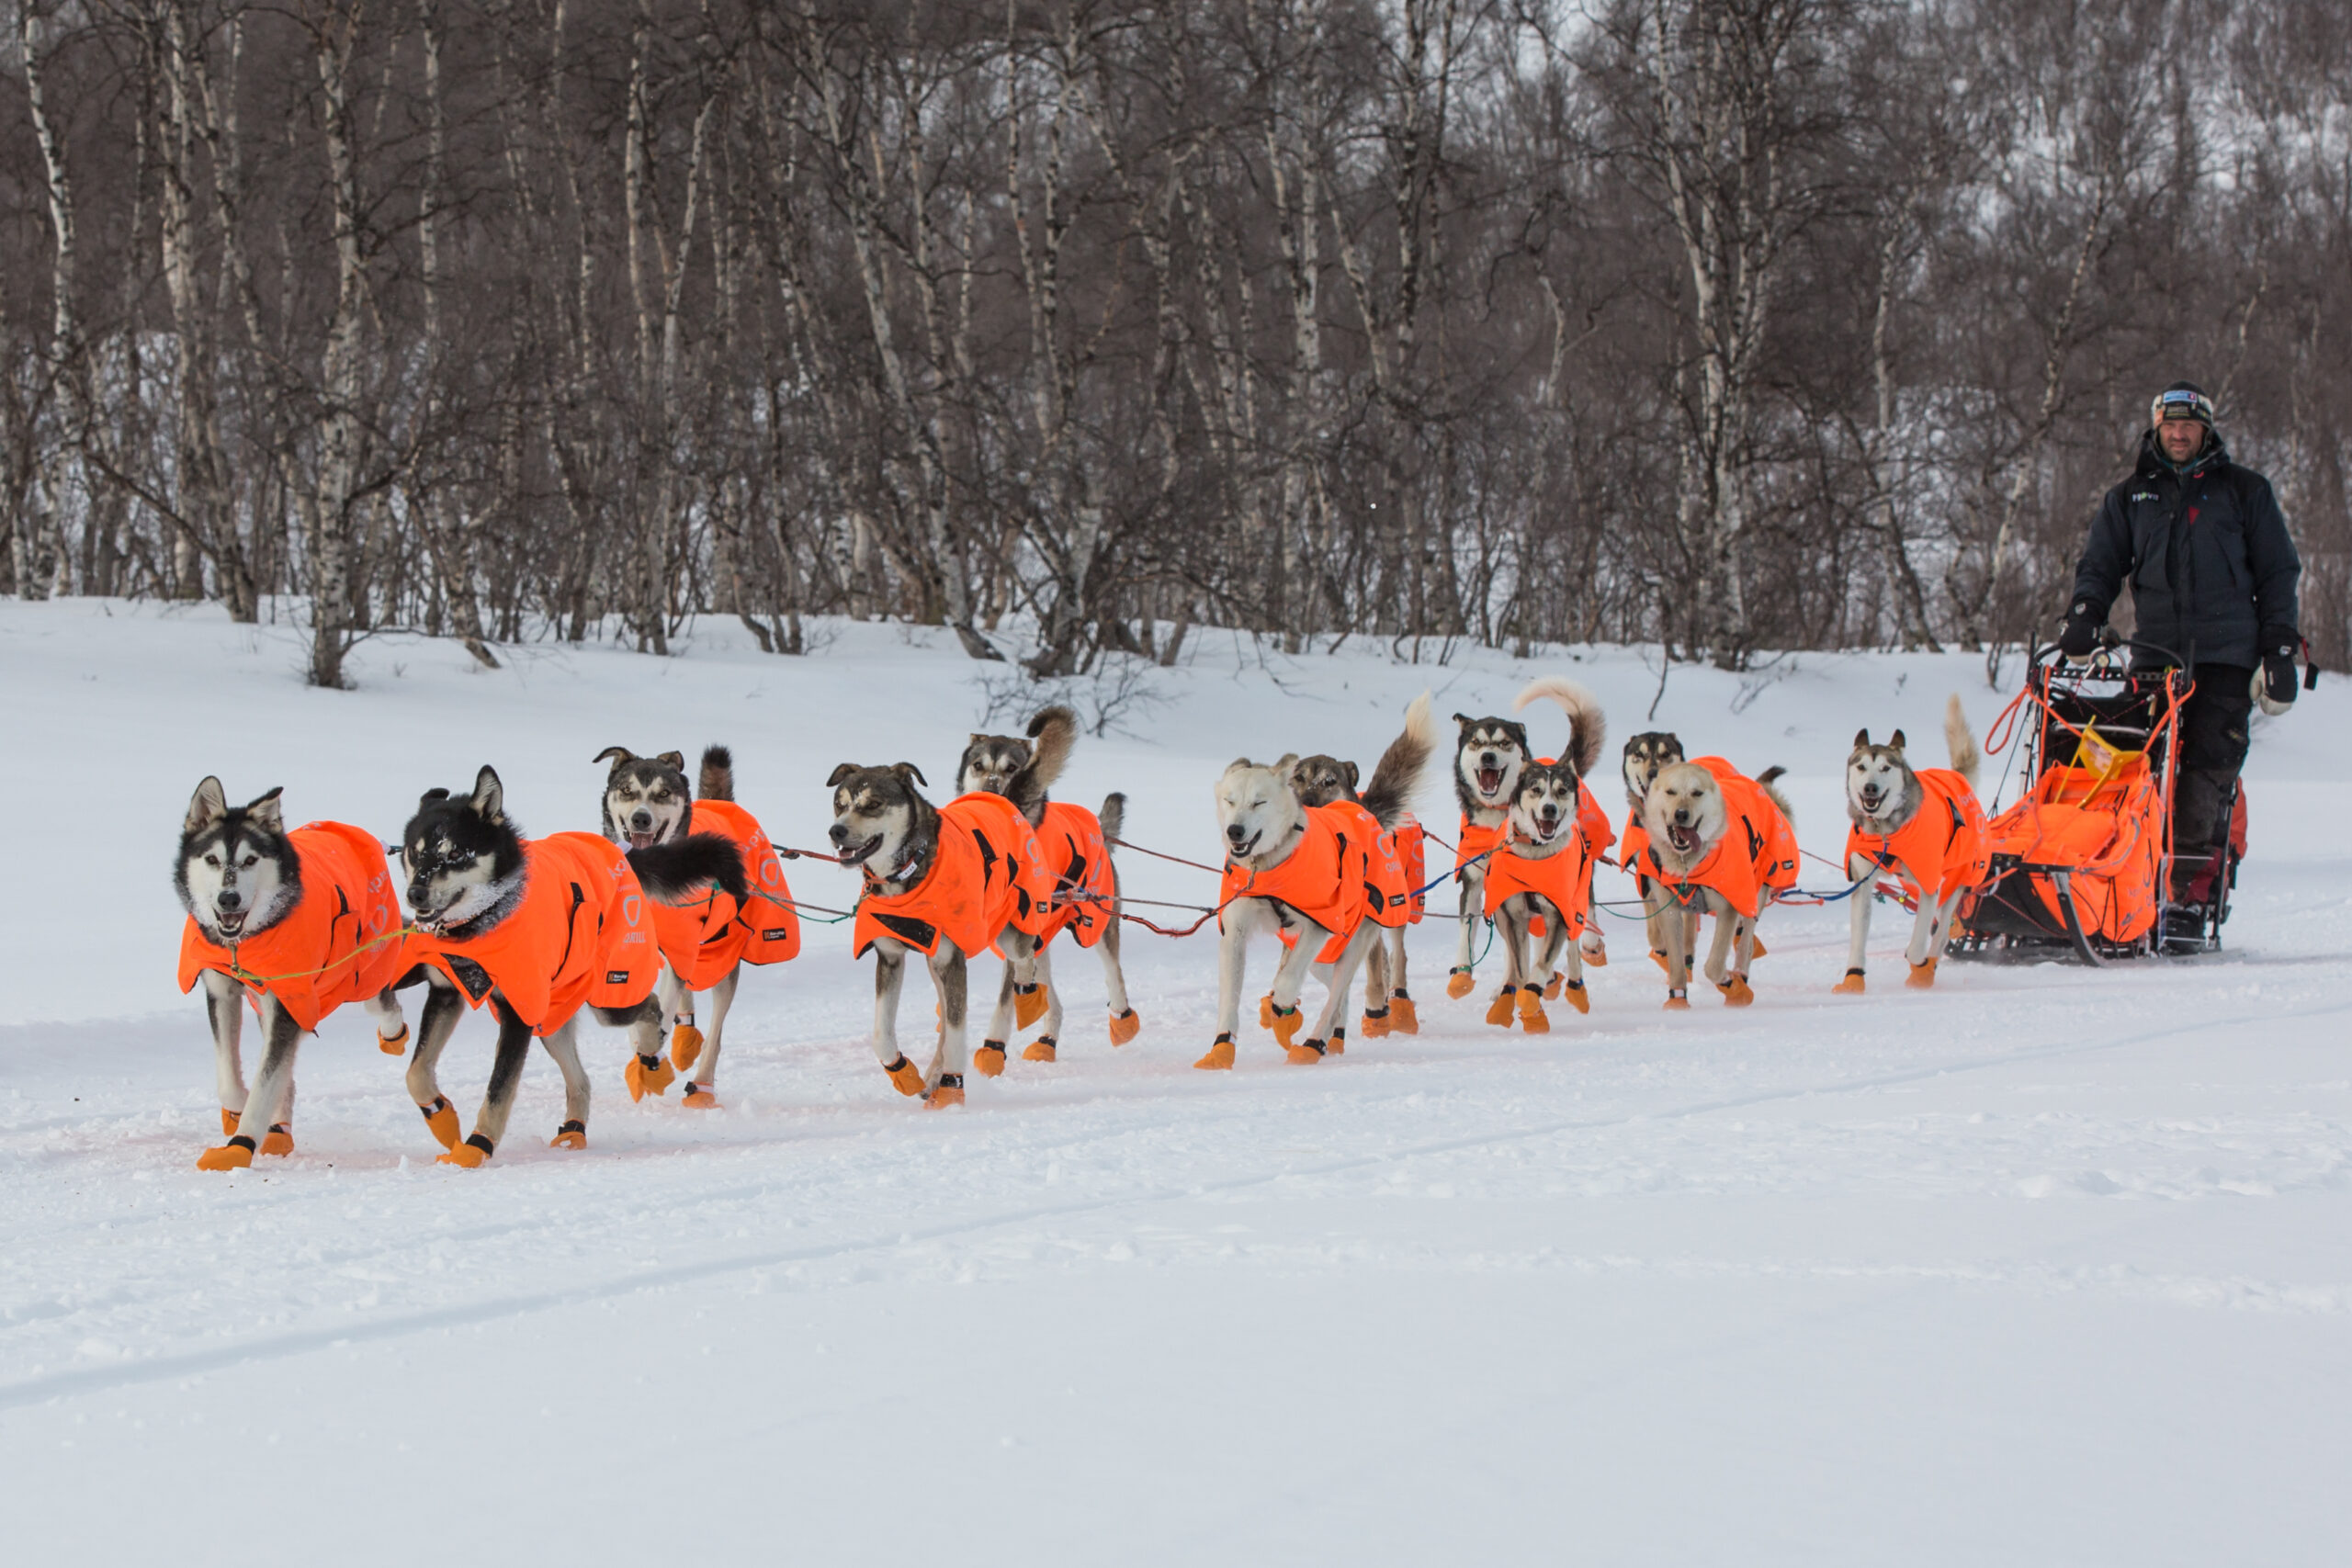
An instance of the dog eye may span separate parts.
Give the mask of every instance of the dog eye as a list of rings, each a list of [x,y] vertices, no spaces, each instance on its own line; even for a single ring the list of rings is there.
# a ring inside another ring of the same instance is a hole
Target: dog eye
[[[204,861],[207,865],[216,868],[220,866],[221,863],[218,853],[209,852],[204,857]]]

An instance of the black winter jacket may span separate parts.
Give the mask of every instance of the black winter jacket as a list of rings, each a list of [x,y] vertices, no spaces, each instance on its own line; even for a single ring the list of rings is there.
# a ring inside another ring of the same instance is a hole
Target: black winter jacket
[[[2261,663],[2260,650],[2295,636],[2300,561],[2269,483],[2261,474],[2232,463],[2219,436],[2213,436],[2197,465],[2183,474],[2164,458],[2152,430],[2144,434],[2134,474],[2107,494],[2078,566],[2073,602],[2086,602],[2102,620],[2127,580],[2132,587],[2137,614],[2136,637],[2199,661],[2252,668]]]

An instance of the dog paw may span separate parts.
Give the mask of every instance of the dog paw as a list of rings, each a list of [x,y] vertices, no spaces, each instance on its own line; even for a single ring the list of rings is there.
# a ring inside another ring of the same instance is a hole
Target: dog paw
[[[460,1123],[454,1108],[445,1096],[438,1096],[432,1105],[419,1108],[431,1133],[445,1149],[456,1147],[460,1138]]]
[[[1294,1065],[1310,1065],[1322,1062],[1327,1055],[1324,1042],[1310,1039],[1293,1043],[1285,1042],[1284,1046],[1287,1061]]]
[[[689,1082],[684,1089],[681,1102],[683,1108],[693,1110],[714,1110],[721,1108],[712,1087]]]
[[[1866,990],[1865,975],[1861,969],[1850,969],[1833,987],[1833,994],[1850,995],[1863,995]]]
[[[1664,1004],[1665,1008],[1669,1010],[1687,1010],[1690,1005],[1686,994],[1679,992],[1670,992]]]
[[[1525,1032],[1532,1034],[1547,1033],[1550,1029],[1550,1022],[1542,1004],[1542,993],[1536,987],[1529,986],[1517,992],[1516,1010],[1519,1021]]]
[[[1130,1008],[1120,1013],[1113,1015],[1109,1021],[1109,1035],[1114,1046],[1123,1045],[1134,1040],[1139,1032],[1141,1025],[1140,1018],[1134,1009]]]
[[[208,1148],[200,1153],[197,1168],[209,1171],[219,1171],[247,1168],[253,1164],[254,1149],[250,1140],[236,1138],[222,1145]]]
[[[659,1098],[675,1079],[675,1071],[658,1055],[635,1055],[625,1067],[625,1081],[632,1100],[639,1101],[649,1093]]]
[[[1023,1059],[1026,1061],[1053,1064],[1057,1059],[1057,1042],[1052,1036],[1041,1036],[1023,1049]]]
[[[492,1145],[477,1133],[438,1156],[436,1163],[477,1169],[485,1163],[492,1152]]]
[[[1196,1069],[1212,1070],[1229,1070],[1235,1066],[1235,1047],[1229,1035],[1220,1034],[1209,1051],[1193,1064]]]
[[[1332,1036],[1326,1044],[1326,1051],[1328,1055],[1335,1056],[1344,1055],[1346,1044],[1343,1028],[1335,1028]]]
[[[1459,999],[1469,995],[1476,987],[1471,970],[1467,968],[1457,968],[1450,971],[1446,989],[1448,997],[1453,999]]]
[[[1594,967],[1606,967],[1608,963],[1605,941],[1600,932],[1597,929],[1587,931],[1578,941],[1582,960],[1585,964]]]
[[[922,1098],[925,1108],[934,1110],[966,1104],[966,1094],[962,1075],[947,1074]]]
[[[1717,988],[1722,992],[1726,1005],[1732,1007],[1745,1007],[1752,1004],[1755,998],[1754,994],[1744,976],[1735,975],[1725,981],[1718,983]]]
[[[973,1054],[972,1062],[974,1068],[983,1076],[993,1077],[1001,1076],[1004,1069],[1006,1059],[1006,1049],[1002,1043],[988,1040]]]
[[[1909,972],[1905,982],[1906,988],[1922,989],[1933,988],[1939,959],[1931,958],[1924,964],[1910,965]]]
[[[1565,978],[1564,975],[1555,974],[1544,987],[1542,993],[1544,999],[1557,999],[1561,992]]]
[[[1272,995],[1261,996],[1259,1018],[1261,1028],[1272,1030],[1276,1026],[1276,1010]]]
[[[549,1147],[580,1150],[587,1148],[584,1123],[576,1120],[569,1120],[561,1123],[556,1135],[550,1140]]]
[[[271,1126],[259,1143],[258,1151],[261,1155],[280,1156],[290,1156],[296,1145],[287,1124],[279,1123]]]
[[[1016,1021],[1021,1027],[1026,1028],[1046,1015],[1048,1006],[1048,998],[1046,987],[1041,983],[1024,987],[1016,986],[1014,998]]]
[[[404,1021],[398,1034],[390,1036],[379,1035],[377,1042],[379,1051],[388,1055],[399,1056],[406,1054],[411,1039],[411,1031]]]
[[[1418,1018],[1416,1006],[1412,998],[1401,990],[1393,995],[1390,1004],[1391,1029],[1395,1033],[1418,1034]]]
[[[1488,1024],[1508,1028],[1514,1020],[1516,993],[1510,987],[1507,986],[1493,998],[1484,1020]]]
[[[1361,1025],[1363,1034],[1370,1039],[1386,1036],[1393,1027],[1389,1009],[1384,1008],[1375,1011],[1368,1010],[1362,1015]]]
[[[922,1074],[901,1055],[886,1066],[885,1071],[900,1094],[911,1097],[922,1094],[925,1088]]]
[[[692,1023],[674,1025],[669,1047],[670,1061],[680,1074],[689,1071],[701,1055],[706,1040],[704,1033]]]
[[[1277,1043],[1287,1050],[1291,1047],[1304,1023],[1303,1010],[1295,1005],[1287,1009],[1274,1008],[1272,1025]]]
[[[1565,981],[1561,994],[1562,998],[1581,1014],[1589,1014],[1590,1003],[1588,990],[1581,980]]]

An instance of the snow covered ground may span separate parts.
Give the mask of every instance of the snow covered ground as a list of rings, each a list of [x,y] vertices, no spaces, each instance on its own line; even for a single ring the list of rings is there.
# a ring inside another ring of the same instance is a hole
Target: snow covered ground
[[[537,647],[488,673],[450,645],[388,637],[360,652],[354,694],[306,691],[292,631],[232,626],[212,610],[0,603],[0,729],[12,742],[13,824],[0,916],[0,1464],[14,1561],[413,1562],[422,1559],[859,1562],[2338,1563],[2352,1559],[2352,835],[2343,812],[2352,704],[2335,680],[2256,736],[2251,858],[2223,955],[2109,967],[1951,965],[1929,996],[1895,987],[1901,917],[1881,911],[1871,995],[1842,998],[1843,908],[1775,911],[1753,1009],[1667,1015],[1635,928],[1621,922],[1589,1017],[1531,1040],[1442,995],[1451,928],[1418,930],[1411,959],[1425,1029],[1295,1069],[1253,1029],[1232,1075],[1194,1073],[1216,1001],[1212,939],[1128,939],[1142,1039],[1113,1052],[1091,962],[1061,965],[1074,1019],[1060,1062],[975,1082],[966,1109],[929,1114],[891,1091],[864,1043],[870,982],[838,928],[813,926],[801,961],[751,976],[730,1023],[719,1113],[625,1099],[618,1037],[589,1032],[598,1096],[587,1153],[547,1150],[560,1102],[551,1064],[533,1059],[510,1142],[483,1171],[447,1169],[356,1011],[335,1017],[300,1061],[297,1156],[230,1177],[194,1170],[217,1125],[200,1003],[176,995],[169,852],[195,781],[217,771],[239,801],[282,783],[292,818],[334,816],[393,835],[420,791],[494,761],[527,829],[594,828],[600,748],[735,747],[741,796],[783,842],[820,842],[833,764],[914,760],[944,791],[989,676],[923,634],[840,625],[816,657],[775,660],[709,626],[675,660]],[[1206,637],[1116,734],[1083,742],[1061,794],[1089,803],[1124,788],[1135,841],[1213,859],[1210,782],[1233,754],[1324,749],[1370,761],[1424,683],[1443,713],[1500,711],[1527,674],[1560,667],[1602,693],[1617,736],[1643,728],[1658,675],[1629,650],[1402,666],[1374,647],[1289,661]],[[1837,852],[1838,766],[1857,727],[1935,737],[1944,694],[1958,689],[1981,731],[2006,699],[1958,656],[1801,658],[1758,678],[1676,670],[1654,721],[1748,767],[1787,764],[1806,846]],[[469,1117],[489,1065],[487,1016],[472,1017],[444,1076]],[[1131,894],[1201,901],[1204,875],[1128,855]],[[846,900],[848,875],[806,861],[787,868],[803,898]],[[1424,814],[1451,837],[1442,787]]]

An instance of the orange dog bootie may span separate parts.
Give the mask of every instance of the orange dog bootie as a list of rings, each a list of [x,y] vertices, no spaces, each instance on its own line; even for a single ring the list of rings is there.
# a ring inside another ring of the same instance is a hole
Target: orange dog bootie
[[[445,1096],[437,1096],[433,1105],[419,1108],[431,1133],[446,1150],[458,1145],[461,1131],[458,1118],[453,1107]]]
[[[1935,984],[1937,968],[1939,961],[1938,957],[1930,957],[1926,963],[1910,966],[1905,984],[1907,988],[1921,989],[1932,988]]]
[[[1053,1063],[1057,1060],[1057,1043],[1054,1037],[1042,1035],[1023,1049],[1023,1059],[1030,1062]]]
[[[1015,986],[1015,1009],[1017,1024],[1024,1029],[1045,1016],[1047,1010],[1047,997],[1046,987],[1041,983],[1024,987]]]
[[[986,1041],[973,1055],[973,1066],[980,1075],[993,1077],[1001,1075],[1004,1069],[1006,1058],[1006,1048],[1001,1042]]]
[[[707,1037],[691,1021],[690,1017],[674,1024],[669,1049],[670,1060],[679,1073],[688,1072],[701,1055]]]
[[[910,1097],[923,1094],[925,1086],[922,1074],[901,1054],[884,1069],[900,1094]]]
[[[1755,998],[1754,994],[1744,976],[1735,975],[1717,987],[1722,991],[1726,1005],[1732,1007],[1745,1007],[1752,1004]]]
[[[1465,966],[1450,969],[1446,989],[1449,998],[1459,999],[1469,995],[1476,986],[1471,970]]]
[[[1418,1033],[1418,1014],[1413,999],[1401,988],[1393,993],[1390,1003],[1391,1027],[1395,1032],[1410,1035]]]
[[[1133,1041],[1140,1032],[1141,1022],[1139,1016],[1132,1007],[1122,1012],[1112,1016],[1108,1026],[1111,1042],[1115,1047]]]
[[[1195,1069],[1213,1070],[1230,1070],[1235,1065],[1235,1049],[1230,1034],[1220,1033],[1208,1052],[1193,1064]]]
[[[625,1081],[633,1101],[641,1100],[648,1093],[659,1098],[675,1079],[675,1071],[658,1055],[634,1055],[625,1068]]]
[[[926,1108],[935,1110],[967,1103],[963,1076],[958,1074],[944,1074],[939,1083],[922,1099]]]
[[[1562,987],[1562,998],[1581,1014],[1589,1014],[1590,1006],[1589,993],[1582,980],[1566,981]]]
[[[1542,1005],[1542,993],[1536,986],[1529,985],[1517,992],[1516,1009],[1519,1021],[1525,1032],[1532,1034],[1547,1033],[1550,1029],[1549,1020]]]
[[[475,1134],[437,1157],[436,1163],[456,1166],[467,1168],[478,1168],[486,1162],[493,1151],[493,1145],[480,1134]]]
[[[557,1134],[550,1141],[549,1147],[579,1150],[587,1147],[584,1122],[577,1120],[568,1120],[561,1123]]]
[[[403,1022],[398,1034],[393,1036],[379,1035],[377,1042],[379,1051],[388,1055],[401,1055],[405,1054],[411,1039],[411,1032],[407,1024]]]
[[[1517,992],[1507,985],[1491,1001],[1485,1019],[1486,1023],[1508,1028],[1513,1022]]]

